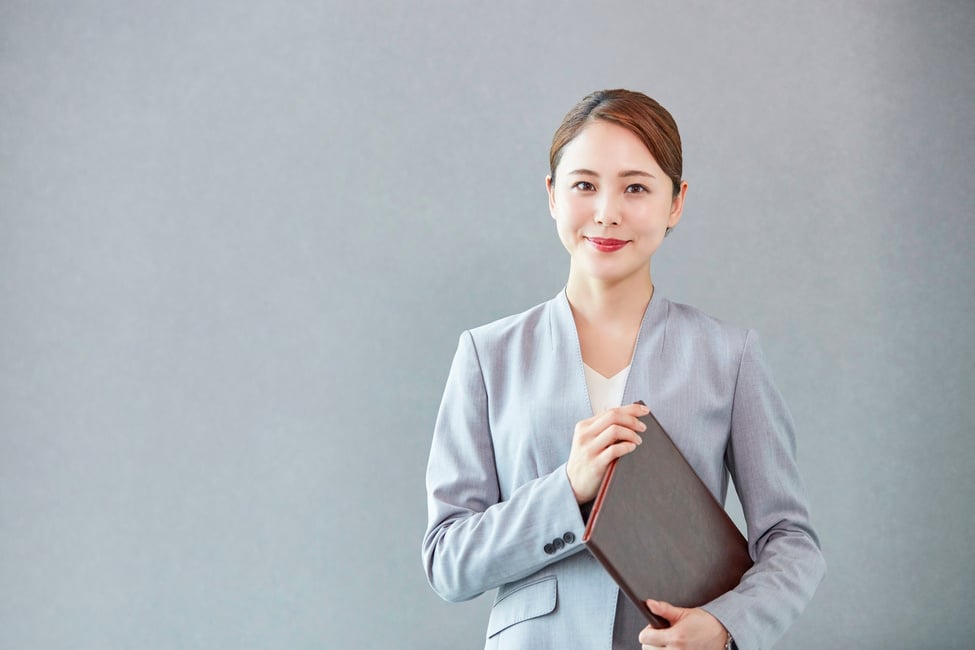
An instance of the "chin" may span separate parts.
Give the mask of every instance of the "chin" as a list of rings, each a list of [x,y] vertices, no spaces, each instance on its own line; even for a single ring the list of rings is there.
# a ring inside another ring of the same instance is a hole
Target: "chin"
[[[616,284],[633,278],[637,276],[649,278],[649,269],[645,267],[624,269],[620,268],[601,268],[588,265],[580,269],[587,278],[606,284]]]

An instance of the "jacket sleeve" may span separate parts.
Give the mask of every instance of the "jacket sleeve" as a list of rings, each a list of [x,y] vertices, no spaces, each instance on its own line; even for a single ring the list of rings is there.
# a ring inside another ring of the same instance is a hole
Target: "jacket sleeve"
[[[422,555],[428,580],[436,592],[446,600],[459,601],[476,597],[485,591],[529,575],[583,548],[581,541],[585,525],[568,481],[564,463],[550,473],[521,485],[502,502],[496,463],[515,459],[495,459],[488,414],[488,395],[473,338],[468,331],[461,336],[449,374],[435,426],[426,477],[428,509],[428,523],[422,546]]]
[[[781,396],[773,384],[756,334],[750,330],[745,338],[735,389],[731,423],[731,433],[726,460],[743,508],[747,524],[749,551],[755,563],[737,587],[704,607],[725,625],[741,650],[768,648],[800,614],[824,576],[825,564],[817,536],[811,525],[807,501],[797,465],[794,424]]]

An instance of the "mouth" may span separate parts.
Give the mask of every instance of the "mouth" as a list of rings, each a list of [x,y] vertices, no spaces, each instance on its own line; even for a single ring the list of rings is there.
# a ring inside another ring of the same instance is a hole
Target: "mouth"
[[[585,237],[586,241],[590,243],[595,249],[601,252],[613,252],[619,250],[628,244],[629,240],[622,240],[611,238]]]

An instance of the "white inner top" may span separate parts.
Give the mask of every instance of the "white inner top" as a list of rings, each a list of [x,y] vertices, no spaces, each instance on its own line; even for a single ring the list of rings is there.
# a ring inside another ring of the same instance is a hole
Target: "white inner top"
[[[590,402],[594,415],[601,413],[611,408],[621,406],[623,394],[630,369],[629,365],[612,377],[607,378],[584,363],[585,374]]]

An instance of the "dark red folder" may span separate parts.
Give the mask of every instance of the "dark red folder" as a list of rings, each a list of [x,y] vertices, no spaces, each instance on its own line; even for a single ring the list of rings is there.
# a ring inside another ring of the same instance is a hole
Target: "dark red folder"
[[[752,564],[744,537],[686,460],[654,416],[649,414],[639,419],[647,425],[646,431],[640,433],[643,441],[635,450],[611,464],[604,478],[590,514],[583,540],[593,555],[604,567],[655,628],[668,627],[667,621],[649,611],[645,599],[663,600],[679,607],[698,607],[734,588]]]

